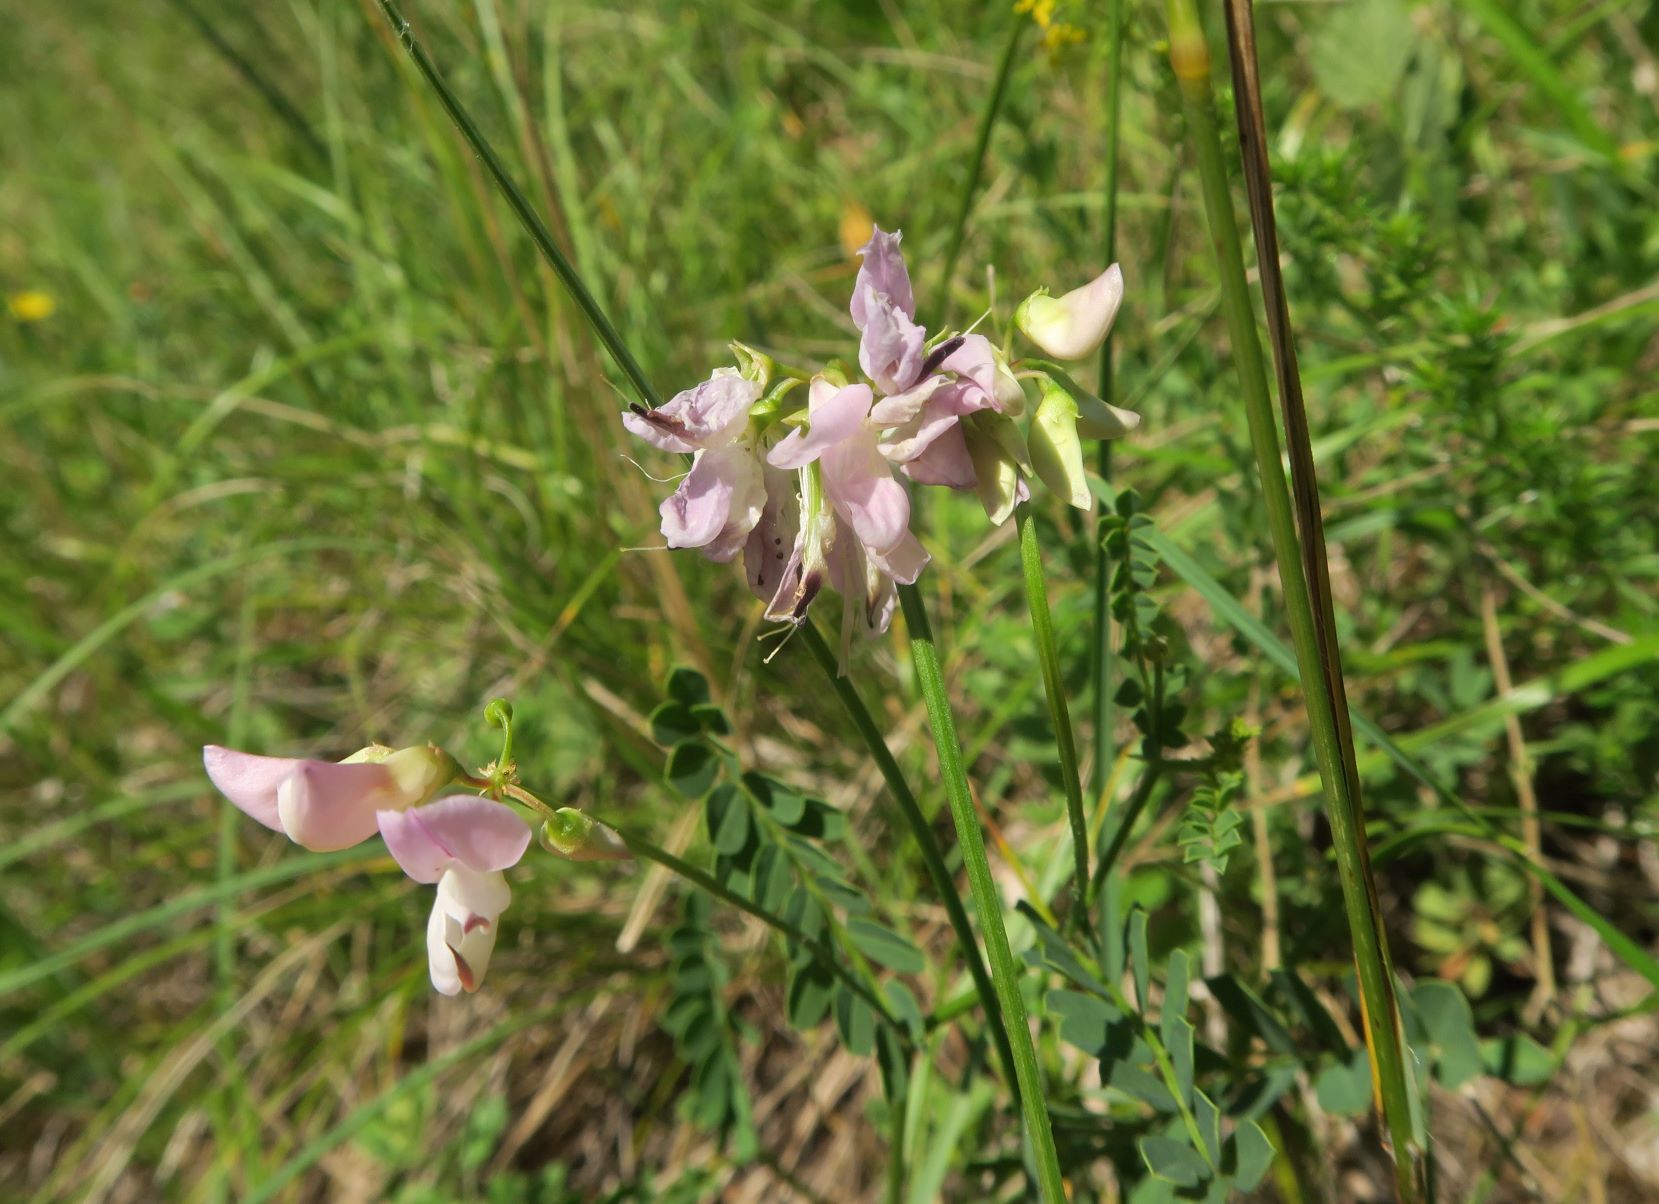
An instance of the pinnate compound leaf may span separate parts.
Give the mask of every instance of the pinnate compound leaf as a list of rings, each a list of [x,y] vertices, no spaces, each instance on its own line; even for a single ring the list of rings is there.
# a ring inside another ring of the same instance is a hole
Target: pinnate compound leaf
[[[878,963],[900,973],[919,974],[925,967],[925,959],[920,949],[904,936],[873,921],[859,917],[849,919],[846,930],[850,941],[865,956]]]

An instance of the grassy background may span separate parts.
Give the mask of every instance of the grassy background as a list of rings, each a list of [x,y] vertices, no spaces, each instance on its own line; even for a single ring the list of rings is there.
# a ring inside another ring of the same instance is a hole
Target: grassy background
[[[50,316],[0,320],[0,1183],[38,1199],[398,1198],[413,1200],[624,1198],[857,1199],[878,1187],[882,1150],[870,1064],[780,1021],[778,958],[759,930],[722,916],[763,1157],[740,1165],[681,1111],[686,1066],[659,1027],[675,892],[643,872],[527,862],[487,990],[457,1002],[431,995],[417,939],[428,902],[374,847],[313,857],[242,821],[202,780],[200,744],[339,756],[366,742],[436,740],[472,763],[495,754],[478,711],[495,694],[515,700],[524,779],[548,797],[623,814],[667,843],[702,840],[694,815],[663,792],[645,719],[675,663],[709,675],[747,761],[822,792],[852,818],[862,876],[887,917],[938,955],[918,988],[932,999],[956,977],[947,932],[916,865],[872,803],[878,783],[797,648],[763,664],[756,608],[729,571],[654,552],[656,485],[622,458],[621,398],[585,329],[366,3],[0,4],[0,292],[49,294]],[[1260,14],[1289,284],[1320,453],[1335,585],[1355,700],[1510,831],[1523,780],[1545,813],[1543,853],[1597,908],[1650,948],[1656,931],[1659,575],[1659,5],[1360,1],[1348,6],[1265,4]],[[1079,281],[1099,264],[1102,42],[1021,54],[952,287],[937,278],[991,76],[1014,15],[998,3],[539,4],[505,0],[411,2],[416,30],[545,212],[663,392],[701,378],[733,337],[809,360],[847,354],[851,255],[870,217],[905,230],[924,321],[967,323],[996,295]],[[1446,1103],[1446,1182],[1501,1198],[1625,1198],[1657,1189],[1650,1021],[1620,1015],[1643,991],[1578,920],[1549,912],[1555,995],[1545,1006],[1525,880],[1476,842],[1434,831],[1434,800],[1379,764],[1369,776],[1384,896],[1402,972],[1461,982],[1485,1034],[1530,1033],[1560,1055],[1551,1077],[1526,1092],[1488,1079]],[[1157,6],[1130,4],[1120,248],[1131,292],[1116,337],[1121,392],[1147,419],[1117,460],[1168,534],[1274,625],[1270,570]],[[1263,724],[1248,847],[1209,889],[1181,866],[1169,802],[1130,846],[1163,945],[1201,939],[1235,968],[1259,966],[1268,942],[1342,1000],[1345,938],[1296,705],[1283,680],[1172,576],[1161,593],[1179,650],[1203,668],[1186,695],[1199,732],[1246,714]],[[983,807],[997,822],[1005,864],[1038,870],[1065,830],[1011,546],[968,503],[928,497],[930,571]],[[974,1199],[964,1161],[1009,1134],[979,1094],[942,1085],[912,1150],[918,1185]],[[939,807],[921,713],[898,643],[864,653],[856,670],[929,808]],[[1058,625],[1082,695],[1088,599],[1086,524],[1056,508],[1044,515]],[[1357,1127],[1308,1107],[1353,1199],[1376,1181]],[[1272,850],[1277,918],[1263,919],[1262,852]]]

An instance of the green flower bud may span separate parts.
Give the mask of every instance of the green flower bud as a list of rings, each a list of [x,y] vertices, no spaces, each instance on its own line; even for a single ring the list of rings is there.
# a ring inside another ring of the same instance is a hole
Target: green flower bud
[[[977,477],[976,492],[992,525],[1002,525],[1022,498],[1021,467],[1029,462],[1018,426],[1005,416],[991,411],[982,411],[961,419],[965,442]]]
[[[1040,401],[1031,424],[1029,442],[1032,464],[1037,476],[1054,492],[1076,508],[1087,510],[1092,502],[1084,466],[1078,427],[1079,407],[1072,395],[1052,380],[1044,380]]]
[[[620,860],[631,859],[632,855],[618,833],[574,808],[561,808],[540,827],[540,842],[547,851],[573,861]]]

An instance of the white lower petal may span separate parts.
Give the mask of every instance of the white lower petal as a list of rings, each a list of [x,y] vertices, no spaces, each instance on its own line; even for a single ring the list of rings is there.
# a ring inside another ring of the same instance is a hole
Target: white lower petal
[[[430,976],[435,989],[446,995],[475,991],[484,979],[495,945],[499,918],[510,902],[511,892],[501,872],[477,872],[456,864],[445,871],[439,882],[427,932]]]

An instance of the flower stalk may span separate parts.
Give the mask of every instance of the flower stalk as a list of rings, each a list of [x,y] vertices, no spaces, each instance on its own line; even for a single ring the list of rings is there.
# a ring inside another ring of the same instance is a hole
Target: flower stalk
[[[1073,841],[1073,906],[1069,922],[1081,924],[1086,932],[1089,928],[1087,901],[1089,881],[1088,833],[1076,744],[1059,661],[1033,513],[1030,503],[1021,503],[1016,512],[1025,593],[1048,707],[1054,729],[1068,821]]]
[[[959,893],[935,835],[868,708],[848,677],[840,674],[836,654],[810,620],[802,625],[799,634],[870,752],[922,856],[925,867],[944,906],[978,994],[1010,1089],[1018,1095],[1019,1085],[1015,1059],[992,982]]]
[[[1005,1025],[1012,1044],[1022,1112],[1042,1198],[1049,1204],[1063,1204],[1066,1198],[1040,1072],[1019,982],[1019,973],[1007,936],[999,893],[991,874],[982,832],[970,790],[941,665],[924,602],[915,586],[905,585],[898,590],[916,668],[972,896],[986,942],[992,976]]]
[[[1423,1198],[1425,1168],[1414,1132],[1406,1056],[1390,960],[1366,844],[1363,809],[1347,723],[1335,683],[1342,678],[1338,648],[1321,637],[1289,491],[1281,464],[1278,434],[1213,107],[1209,51],[1193,0],[1169,0],[1170,56],[1198,163],[1212,247],[1220,276],[1222,300],[1302,684],[1316,759],[1322,780],[1344,902],[1349,921],[1374,1084],[1394,1158],[1399,1199],[1413,1202]]]

